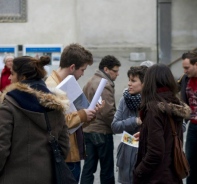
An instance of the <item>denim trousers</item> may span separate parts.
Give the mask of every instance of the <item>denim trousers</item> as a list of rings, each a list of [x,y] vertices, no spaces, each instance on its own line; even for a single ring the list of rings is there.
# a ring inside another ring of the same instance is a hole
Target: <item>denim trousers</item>
[[[94,180],[94,173],[96,172],[97,168],[98,161],[100,161],[100,169],[101,167],[100,174],[100,183],[103,184],[113,184],[115,183],[114,174],[114,160],[113,151],[114,147],[113,140],[113,135],[111,134],[91,133],[84,133],[85,142],[86,150],[86,155],[87,155],[85,159],[81,177],[81,181],[80,184],[93,184]]]
[[[76,181],[79,182],[80,175],[81,169],[81,163],[79,162],[67,162],[67,164],[73,175]]]
[[[197,124],[190,123],[188,127],[186,142],[186,156],[188,160],[190,167],[190,175],[186,178],[187,184],[197,184]]]

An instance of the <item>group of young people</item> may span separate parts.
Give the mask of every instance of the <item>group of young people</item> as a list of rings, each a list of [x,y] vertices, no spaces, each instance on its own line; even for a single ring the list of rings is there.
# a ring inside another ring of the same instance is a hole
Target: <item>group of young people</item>
[[[59,68],[44,80],[46,73],[44,66],[50,62],[49,56],[43,56],[38,59],[27,56],[23,56],[14,58],[9,78],[12,84],[3,90],[1,95],[0,116],[0,183],[9,184],[25,183],[34,184],[45,183],[50,184],[54,183],[54,176],[48,137],[47,127],[45,119],[45,114],[47,112],[52,129],[53,134],[59,142],[65,157],[65,160],[73,174],[76,181],[79,182],[81,174],[81,184],[92,184],[94,181],[94,174],[97,169],[98,160],[101,166],[100,179],[102,184],[115,184],[114,176],[113,139],[113,134],[123,133],[125,131],[139,139],[139,148],[133,147],[121,142],[117,151],[118,182],[125,184],[153,184],[160,183],[181,184],[182,180],[176,174],[173,163],[173,137],[170,122],[170,117],[174,122],[178,135],[183,141],[183,131],[182,127],[183,119],[189,119],[191,112],[189,105],[191,99],[195,97],[195,92],[191,93],[188,87],[194,87],[192,80],[186,88],[186,97],[189,94],[190,99],[187,105],[180,100],[177,96],[178,88],[177,84],[169,68],[163,64],[144,63],[140,66],[130,67],[127,73],[128,79],[128,88],[124,91],[117,110],[115,104],[115,97],[114,82],[119,74],[120,61],[113,56],[108,55],[102,58],[98,69],[84,87],[83,90],[88,100],[91,101],[102,78],[106,79],[107,83],[101,96],[103,100],[102,104],[96,106],[94,110],[88,109],[81,109],[75,112],[68,113],[69,105],[69,100],[64,92],[54,89],[57,85],[69,75],[73,75],[78,80],[84,73],[88,65],[93,64],[93,57],[90,51],[78,44],[71,44],[65,47],[61,55]],[[194,74],[195,66],[191,69],[197,62],[197,58],[194,63],[188,63],[184,65],[185,73],[190,78],[189,73]],[[67,130],[78,126],[82,121],[84,125],[70,135]],[[81,160],[85,159],[83,170],[81,173]],[[195,116],[195,107],[191,111]]]

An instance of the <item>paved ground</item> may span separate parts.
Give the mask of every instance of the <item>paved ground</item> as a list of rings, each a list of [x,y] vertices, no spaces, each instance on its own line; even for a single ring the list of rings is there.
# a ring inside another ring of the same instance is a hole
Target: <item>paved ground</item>
[[[127,86],[128,79],[127,78],[127,72],[130,66],[136,66],[140,64],[140,62],[132,62],[125,58],[118,58],[120,61],[122,65],[120,68],[120,70],[119,75],[115,82],[115,89],[116,91],[115,96],[117,107],[118,105],[118,103],[123,91]],[[96,58],[94,59],[94,63],[92,66],[88,66],[88,67],[85,72],[84,76],[81,77],[78,82],[79,82],[80,86],[83,87],[89,78],[93,75],[95,71],[98,67],[99,61],[100,63],[100,58]],[[122,135],[114,135],[114,163],[116,163],[116,154],[117,148],[120,142],[121,136]],[[98,165],[97,171],[95,174],[95,179],[94,184],[98,184],[100,183],[99,176],[100,170],[100,166]],[[115,172],[115,178],[117,184],[117,175],[116,168],[114,168]],[[82,163],[82,168],[83,166],[83,161]],[[184,183],[185,184],[185,180]]]

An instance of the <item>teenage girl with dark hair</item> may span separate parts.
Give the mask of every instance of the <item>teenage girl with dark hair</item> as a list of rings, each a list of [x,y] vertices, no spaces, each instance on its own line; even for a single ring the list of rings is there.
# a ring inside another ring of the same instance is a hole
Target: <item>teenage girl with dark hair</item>
[[[182,126],[183,118],[188,118],[190,115],[190,108],[176,97],[177,93],[177,85],[172,74],[170,70],[166,65],[162,64],[155,64],[147,70],[144,81],[144,85],[142,90],[142,94],[141,109],[140,116],[143,123],[142,124],[140,132],[138,154],[134,172],[134,184],[168,184],[182,184],[182,180],[178,178],[176,174],[174,169],[173,150],[174,149],[172,129],[169,118],[172,118],[176,128],[178,136],[183,140],[183,135]]]

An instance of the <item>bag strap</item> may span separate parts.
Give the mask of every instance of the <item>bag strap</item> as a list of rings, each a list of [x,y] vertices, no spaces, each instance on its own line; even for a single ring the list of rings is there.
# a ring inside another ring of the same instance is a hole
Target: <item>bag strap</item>
[[[48,132],[51,132],[51,128],[48,116],[47,112],[45,111],[44,113],[45,117],[46,125],[47,123],[47,128]]]
[[[173,135],[173,136],[177,136],[177,132],[175,126],[173,119],[169,116],[170,121],[172,129]]]
[[[52,131],[51,126],[49,120],[48,115],[46,111],[46,109],[44,112],[46,124],[47,126],[47,130],[49,134],[53,141],[55,138],[55,137],[56,136],[52,135]]]

